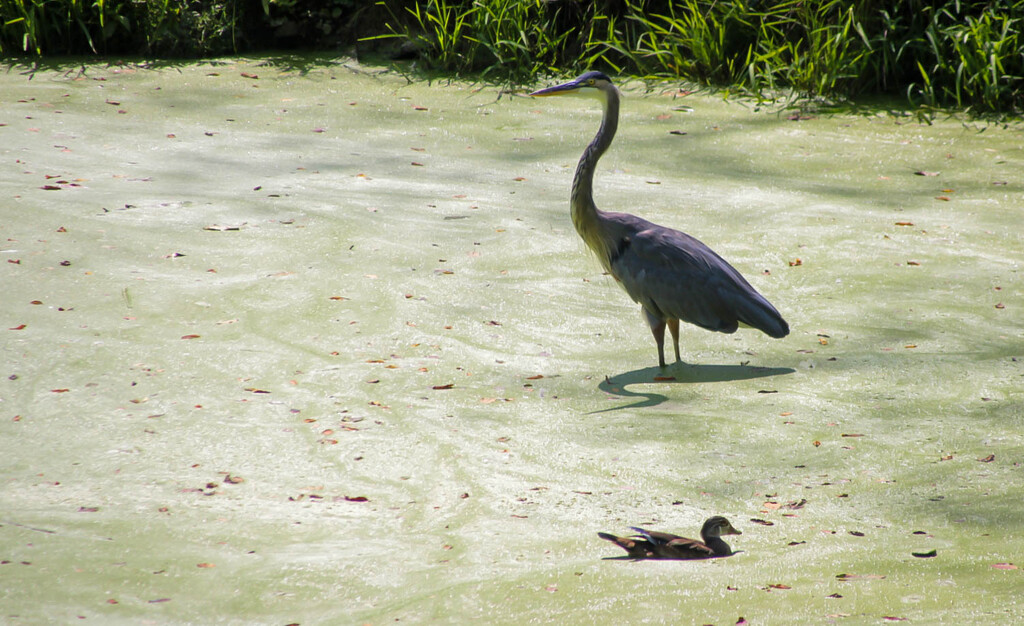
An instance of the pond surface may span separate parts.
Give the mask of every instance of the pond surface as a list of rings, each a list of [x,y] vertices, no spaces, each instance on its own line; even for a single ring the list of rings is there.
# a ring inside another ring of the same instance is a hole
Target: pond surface
[[[618,139],[597,169],[596,202],[693,233],[725,257],[783,312],[793,332],[780,341],[747,329],[730,336],[683,328],[683,364],[659,370],[653,341],[635,306],[583,247],[568,217],[568,192],[577,158],[600,122],[594,102],[509,96],[490,86],[410,83],[399,75],[345,61],[307,65],[241,59],[155,68],[91,65],[38,70],[8,65],[0,78],[0,306],[3,364],[0,381],[0,621],[7,623],[608,623],[1012,623],[1023,618],[1024,430],[1024,137],[1020,129],[874,114],[802,117],[708,96],[627,85]],[[743,534],[729,539],[739,555],[711,561],[634,561],[595,534],[643,526],[695,537],[704,518],[724,514]]]

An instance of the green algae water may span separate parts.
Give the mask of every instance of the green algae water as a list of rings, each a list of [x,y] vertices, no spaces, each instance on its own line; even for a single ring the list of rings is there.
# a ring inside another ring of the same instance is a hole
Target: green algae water
[[[728,260],[788,319],[791,336],[777,341],[749,329],[727,336],[685,326],[680,340],[685,363],[659,370],[653,341],[637,308],[589,256],[568,219],[568,192],[577,159],[601,120],[596,104],[567,99],[535,101],[475,83],[410,83],[400,75],[346,61],[306,64],[242,59],[149,68],[90,64],[39,70],[10,64],[0,76],[0,347],[0,621],[7,623],[187,624],[581,623],[829,624],[1013,622],[1024,617],[1021,543],[1024,447],[1024,138],[1020,129],[941,120],[927,126],[894,114],[792,116],[714,97],[626,84],[619,135],[596,171],[596,202],[697,236]],[[740,531],[728,560],[634,562],[595,534],[643,526],[695,537],[706,516],[726,515]]]

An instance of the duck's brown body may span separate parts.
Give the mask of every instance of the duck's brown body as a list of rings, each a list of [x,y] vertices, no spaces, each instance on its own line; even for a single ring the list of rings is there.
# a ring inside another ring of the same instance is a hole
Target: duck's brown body
[[[599,537],[620,546],[634,559],[672,559],[681,560],[704,559],[728,556],[733,554],[729,545],[721,539],[721,535],[738,535],[742,533],[731,525],[724,517],[716,516],[705,521],[701,531],[702,541],[672,534],[632,527],[639,534],[627,537],[622,537],[599,531]]]

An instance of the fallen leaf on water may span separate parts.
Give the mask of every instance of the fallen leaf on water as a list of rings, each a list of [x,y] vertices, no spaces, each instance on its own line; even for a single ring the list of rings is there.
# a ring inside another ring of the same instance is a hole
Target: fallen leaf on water
[[[251,79],[258,79],[258,75],[252,73],[246,72],[242,72],[240,73],[241,77]]]
[[[149,600],[148,603],[154,604],[158,603],[162,603],[171,601],[171,599],[169,598],[161,598],[157,599]]]
[[[849,531],[849,534],[853,536],[860,537],[864,537],[865,533],[858,531]]]
[[[826,596],[828,598],[840,598],[844,597],[842,595],[837,593],[833,593]]]
[[[937,552],[935,549],[925,552],[911,552],[912,556],[919,558],[931,558],[937,556]]]
[[[845,437],[852,438],[861,437],[865,436],[863,434],[853,433],[843,433],[842,435],[841,433],[841,437]]]
[[[66,388],[60,388],[56,389],[49,390],[53,393],[65,393],[70,391],[70,389]]]
[[[537,374],[539,375],[535,375],[527,377],[527,380],[537,380],[542,379],[545,377],[543,375]]]
[[[245,482],[245,479],[239,476],[234,476],[229,474],[224,477],[223,482],[229,484],[239,484]]]
[[[88,512],[90,513],[99,511],[99,507],[85,506],[81,506],[83,507],[79,507],[78,512]]]
[[[432,386],[432,389],[437,390],[446,390],[454,388],[454,383],[449,383],[445,384]]]
[[[656,376],[652,379],[655,381],[672,381],[676,380],[676,377],[672,376]]]
[[[802,266],[802,259],[798,258],[794,259],[796,260],[790,261],[788,263],[790,267]]]
[[[894,225],[901,226],[913,226],[914,224],[913,222],[907,221],[899,221],[894,223],[896,224]]]
[[[775,522],[767,521],[762,519],[756,518],[752,518],[748,521],[754,523],[766,526],[773,526]]]
[[[272,392],[253,387],[247,387],[249,388],[244,388],[245,391],[256,394],[269,394]]]
[[[22,330],[28,326],[25,324],[21,324],[17,326],[9,328],[9,330]]]
[[[990,455],[980,458],[976,459],[980,462],[986,462],[984,463],[992,462],[996,459],[994,454],[990,454]]]
[[[1005,307],[1005,305],[1001,302],[996,304],[993,306],[997,309],[1004,309]]]
[[[349,502],[353,502],[360,503],[369,501],[367,497],[361,496],[344,496],[344,500]]]
[[[206,569],[210,568],[214,568],[215,566],[214,564],[205,562],[197,563],[197,567]]]
[[[920,170],[914,172],[915,175],[922,176],[932,177],[939,176],[939,172],[927,171]]]
[[[549,592],[557,592],[558,588],[557,585],[551,584],[550,585],[546,585],[544,589]]]
[[[883,616],[883,621],[891,621],[889,622],[898,621],[906,621],[909,619],[904,617],[888,616]]]
[[[1017,570],[1018,568],[1017,566],[1011,563],[996,563],[992,565],[993,568],[1003,570]]]
[[[769,584],[768,587],[772,589],[776,589],[785,590],[792,589],[792,587],[784,584]]]

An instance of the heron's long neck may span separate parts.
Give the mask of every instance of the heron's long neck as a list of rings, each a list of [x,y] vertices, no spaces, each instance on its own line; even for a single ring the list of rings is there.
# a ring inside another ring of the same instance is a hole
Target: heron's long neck
[[[571,195],[571,217],[577,231],[587,244],[597,255],[602,264],[608,271],[612,252],[608,247],[610,243],[602,235],[600,214],[593,200],[593,178],[596,164],[612,142],[617,129],[619,110],[619,98],[614,88],[605,92],[603,103],[603,116],[600,128],[594,138],[586,148],[580,160],[575,175]]]

